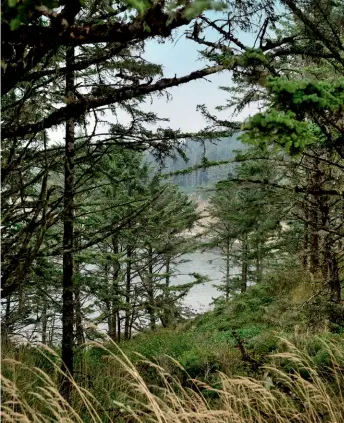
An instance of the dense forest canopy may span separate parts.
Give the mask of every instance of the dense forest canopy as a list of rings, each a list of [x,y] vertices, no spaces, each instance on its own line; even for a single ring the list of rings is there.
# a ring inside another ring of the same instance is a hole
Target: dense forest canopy
[[[339,0],[232,0],[216,1],[2,0],[2,171],[1,328],[5,365],[4,421],[117,421],[129,422],[132,417],[140,421],[204,421],[338,422],[344,419],[340,401],[344,394],[343,368],[344,176],[344,3]],[[168,117],[145,107],[161,96],[171,100],[169,89],[205,79],[220,72],[226,84],[220,87],[228,99],[212,111],[205,96],[197,108],[205,124],[195,133],[169,127]],[[159,365],[154,371],[140,364],[143,377],[157,386],[152,392],[131,369],[145,394],[135,397],[137,410],[129,414],[132,388],[128,386],[128,398],[120,399],[122,375],[105,366],[101,349],[112,341],[111,354],[118,358],[114,345],[120,343],[127,351],[142,350]],[[213,311],[192,321],[184,300],[194,287],[214,283],[211,275],[201,274],[201,263],[191,261],[184,283],[174,284],[181,263],[195,252],[215,251],[219,258],[216,265],[222,274]],[[146,57],[147,42],[157,41],[168,51],[172,42],[192,42],[201,60],[194,64],[196,70],[167,77],[158,56],[153,64]],[[263,369],[270,351],[280,351],[278,358],[290,358],[275,340],[281,335],[296,338],[298,330],[310,334],[309,344],[299,344],[319,361],[309,361],[304,370],[275,361],[275,372]],[[11,366],[21,350],[29,368],[37,365],[37,351],[45,351],[45,382],[53,384],[41,393],[45,399],[40,405],[24,382],[22,397],[17,395],[19,383]],[[169,381],[160,365],[164,353],[181,360],[190,378],[201,378],[196,397]],[[235,370],[253,378],[267,395],[260,400],[247,394],[243,403],[230,378]],[[206,194],[207,206],[203,211],[189,194],[201,187]],[[99,400],[94,410],[84,397],[76,398],[80,387]],[[319,359],[318,335],[330,345]],[[227,358],[236,351],[238,364],[228,365]],[[193,398],[205,407],[196,417]],[[47,397],[52,390],[61,398],[55,402]],[[58,142],[52,135],[55,129],[64,134]],[[226,393],[241,406],[229,405]],[[318,402],[320,391],[330,400]],[[96,375],[107,370],[103,381]],[[99,345],[94,349],[85,348],[92,343]]]

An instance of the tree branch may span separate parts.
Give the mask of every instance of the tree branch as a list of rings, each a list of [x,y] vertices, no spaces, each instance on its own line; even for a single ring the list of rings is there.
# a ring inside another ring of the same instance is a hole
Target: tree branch
[[[265,180],[243,179],[235,178],[231,178],[228,182],[246,183],[250,183],[270,186],[274,188],[285,189],[299,193],[306,193],[311,194],[317,196],[327,195],[344,197],[344,193],[334,189],[316,189],[308,188],[297,186],[282,185]]]
[[[100,24],[69,25],[63,14],[51,19],[51,27],[31,25],[22,25],[15,31],[11,30],[9,22],[3,21],[2,26],[2,38],[4,42],[17,48],[23,48],[30,49],[27,60],[16,61],[12,63],[10,59],[4,62],[1,91],[2,95],[6,94],[21,80],[25,79],[25,75],[35,67],[44,56],[50,52],[55,52],[59,46],[77,46],[107,42],[125,44],[131,41],[142,41],[148,38],[156,36],[169,37],[174,28],[189,24],[190,20],[184,17],[185,7],[176,11],[173,18],[162,10],[163,2],[157,2],[149,9],[144,17],[136,17],[130,23],[115,22]]]
[[[76,100],[52,113],[46,118],[38,122],[32,124],[3,127],[2,132],[3,139],[17,136],[21,137],[31,133],[36,133],[60,124],[70,117],[77,119],[92,109],[107,105],[121,102],[157,91],[161,91],[165,89],[183,84],[193,80],[196,80],[223,70],[223,66],[215,66],[192,72],[180,78],[163,78],[152,84],[143,84],[136,86],[126,87],[110,90],[105,94],[101,96],[94,96],[92,95],[84,96],[83,100]]]

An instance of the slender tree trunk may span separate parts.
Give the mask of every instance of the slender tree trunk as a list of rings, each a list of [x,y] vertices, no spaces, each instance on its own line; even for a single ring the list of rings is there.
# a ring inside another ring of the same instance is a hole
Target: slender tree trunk
[[[121,327],[120,314],[120,298],[119,285],[120,263],[118,259],[119,249],[118,239],[115,235],[112,240],[113,248],[113,252],[116,256],[114,259],[113,267],[113,271],[112,294],[113,295],[112,302],[112,316],[114,327],[117,320],[117,341],[120,342]]]
[[[56,318],[55,313],[52,315],[50,328],[49,333],[49,345],[52,345],[54,341],[54,336],[55,324],[55,320]]]
[[[310,254],[310,272],[314,274],[320,269],[319,246],[320,242],[319,237],[319,202],[317,196],[311,194],[310,199],[310,208],[309,212],[310,228],[309,240]],[[321,172],[319,167],[320,163],[318,158],[314,158],[311,163],[313,164],[314,170],[311,175],[310,184],[311,188],[316,191],[321,189]]]
[[[74,290],[75,308],[75,314],[76,342],[78,346],[84,344],[85,340],[82,322],[82,311],[80,295],[80,286],[75,286]],[[76,268],[76,271],[78,271],[78,268]]]
[[[329,289],[330,298],[330,302],[336,304],[340,304],[341,300],[341,284],[339,274],[339,269],[337,260],[336,255],[332,247],[333,240],[331,238],[330,233],[326,235],[323,250],[322,274],[323,274],[324,283],[328,285]],[[330,306],[328,316],[329,321],[335,323],[338,321],[338,311],[332,306]]]
[[[173,310],[171,310],[170,294],[169,290],[170,282],[170,258],[166,256],[165,268],[166,274],[164,291],[163,295],[162,308],[163,309],[161,321],[163,327],[167,327],[168,326],[172,323],[173,315]]]
[[[153,252],[151,247],[149,247],[148,252],[148,259],[149,263],[148,266],[147,287],[147,292],[148,296],[147,301],[148,305],[147,306],[147,310],[149,315],[150,321],[150,329],[154,331],[156,328],[155,304],[154,297],[153,276]]]
[[[329,285],[330,289],[330,301],[339,304],[341,300],[341,287],[337,257],[333,247],[334,241],[333,236],[330,232],[324,231],[323,241],[322,262],[323,283]],[[323,195],[319,199],[319,208],[323,227],[329,230],[331,226],[330,219],[330,205],[328,196]]]
[[[106,301],[106,305],[108,314],[108,334],[110,338],[114,341],[118,340],[117,339],[116,320],[116,315],[115,317],[112,308],[112,300],[108,300],[110,301]]]
[[[231,242],[231,241],[228,237],[226,244],[226,286],[225,297],[227,302],[229,300],[230,292],[230,287],[231,289],[230,282],[230,256],[231,248],[230,250]]]
[[[117,322],[117,342],[119,343],[121,340],[121,323],[120,312],[118,309],[116,314]]]
[[[1,334],[2,342],[4,342],[4,344],[8,344],[9,340],[9,335],[11,323],[11,295],[6,296],[5,314],[4,319],[1,320]]]
[[[165,287],[165,293],[166,299],[169,295],[170,277],[170,259],[168,256],[166,259],[166,270]]]
[[[308,222],[309,218],[309,207],[307,202],[307,198],[306,196],[305,200],[302,205],[305,221],[303,225],[303,231],[302,252],[302,266],[305,271],[308,270],[309,258],[309,226]]]
[[[25,306],[25,294],[23,286],[21,285],[19,289],[18,296],[19,301],[18,302],[18,313],[19,315],[22,314]]]
[[[263,266],[262,247],[263,243],[262,242],[260,239],[258,239],[256,245],[256,283],[260,283],[262,281],[263,275]]]
[[[129,338],[127,339],[131,339],[132,335],[132,332],[134,323],[138,316],[138,313],[136,307],[137,307],[138,295],[137,290],[136,292],[135,286],[132,295],[131,305],[131,309],[129,317],[130,318],[129,325]]]
[[[330,279],[330,274],[332,251],[332,245],[333,241],[332,236],[329,232],[324,231],[323,233],[321,245],[321,268],[323,281],[324,285],[329,283]],[[325,196],[320,197],[318,202],[319,208],[319,212],[321,216],[321,223],[323,227],[328,229],[330,228],[328,200]],[[320,262],[320,256],[319,259]]]
[[[81,295],[81,291],[80,287],[81,279],[80,264],[77,262],[75,262],[74,267],[75,276],[77,279],[77,283],[75,283],[74,290],[75,317],[75,328],[76,342],[78,346],[80,346],[85,343],[85,339],[82,321],[82,316]],[[75,239],[75,247],[79,247],[81,240],[79,236],[78,239]]]
[[[309,215],[310,217],[310,225],[309,242],[310,258],[309,256],[310,262],[310,272],[314,274],[318,271],[319,267],[319,244],[318,221],[318,212],[315,204],[312,204]]]
[[[308,270],[308,259],[309,239],[309,227],[308,223],[304,223],[303,233],[303,237],[302,256],[302,266],[304,270]]]
[[[341,304],[341,284],[339,274],[339,269],[337,260],[333,251],[330,259],[329,280],[330,289],[331,301],[337,304]]]
[[[104,301],[106,308],[107,312],[108,334],[111,339],[115,341],[116,341],[117,337],[116,330],[116,318],[114,321],[112,307],[113,309],[113,285],[111,280],[111,287],[110,284],[110,279],[109,281],[110,276],[109,267],[108,263],[105,263],[104,268],[105,282],[109,289],[107,293],[107,296]]]
[[[125,313],[125,319],[124,338],[126,339],[130,339],[130,318],[131,314],[130,310],[130,306],[131,284],[131,265],[132,251],[132,247],[128,244],[127,251],[126,276],[125,295],[126,306]]]
[[[135,319],[137,318],[137,313],[133,312],[135,311],[133,309],[130,316],[129,334],[129,339],[131,339],[132,335],[132,331]]]
[[[72,383],[69,378],[73,376],[74,371],[73,364],[73,344],[74,340],[73,327],[74,318],[73,281],[73,277],[74,265],[73,260],[74,226],[74,159],[75,125],[74,118],[69,118],[66,123],[65,154],[65,170],[64,193],[64,221],[63,244],[63,279],[62,310],[62,370],[64,374],[61,380],[60,391],[65,400],[71,403],[72,399]],[[69,71],[66,75],[66,94],[67,102],[74,99],[75,90],[74,83],[74,73]],[[74,47],[68,46],[66,52],[66,67],[73,66],[74,62]]]
[[[11,308],[10,310],[11,304],[11,295],[9,295],[6,299],[5,320],[6,324],[9,325],[10,321],[10,316]]]
[[[47,344],[47,302],[45,296],[43,300],[43,304],[41,316],[42,331],[41,336],[42,344]]]
[[[248,250],[247,239],[247,235],[245,234],[243,238],[242,245],[242,272],[241,287],[241,291],[242,293],[246,291],[247,290],[248,274],[248,260],[247,256]]]

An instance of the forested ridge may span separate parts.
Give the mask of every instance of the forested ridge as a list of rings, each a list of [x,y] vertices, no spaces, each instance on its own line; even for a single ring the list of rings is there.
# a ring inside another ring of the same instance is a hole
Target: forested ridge
[[[239,141],[235,135],[229,138],[214,140],[205,140],[201,143],[197,141],[189,140],[185,141],[183,147],[187,157],[178,156],[171,158],[166,158],[160,167],[163,174],[170,175],[172,182],[179,186],[183,192],[190,194],[197,192],[200,194],[200,189],[214,188],[216,183],[227,178],[229,173],[235,168],[235,152],[245,149],[246,146]],[[159,169],[159,163],[156,163],[153,155],[149,154],[147,158],[148,163],[155,164]],[[210,191],[204,193],[205,198],[209,197]]]
[[[2,419],[6,422],[163,422],[344,423],[344,20],[344,3],[340,0],[234,0],[216,1],[2,0],[2,106],[1,279]],[[173,94],[196,82],[197,111],[203,122],[197,131],[186,130],[190,112],[185,105],[185,119],[178,123],[179,130],[161,111],[161,97],[173,103]],[[199,55],[192,68],[182,64],[188,49],[177,66],[178,73],[171,77],[164,63],[174,45],[185,42]],[[219,76],[223,84],[212,89],[227,99],[216,106],[201,88]],[[211,311],[192,310],[190,297],[201,291]],[[146,51],[160,43],[167,55],[148,60]],[[207,199],[201,209],[196,201]]]

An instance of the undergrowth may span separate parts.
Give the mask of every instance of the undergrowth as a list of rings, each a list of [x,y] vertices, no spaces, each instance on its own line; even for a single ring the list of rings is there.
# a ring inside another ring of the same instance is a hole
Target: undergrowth
[[[222,372],[218,372],[218,383],[216,387],[188,376],[187,384],[161,366],[140,356],[140,365],[145,365],[155,373],[155,385],[147,382],[145,372],[139,372],[139,366],[134,364],[117,346],[117,354],[100,344],[89,345],[88,350],[94,348],[104,350],[103,358],[108,371],[98,375],[98,382],[113,379],[114,384],[107,387],[107,395],[93,387],[86,389],[84,385],[73,380],[74,394],[72,405],[67,404],[58,393],[59,359],[54,351],[45,347],[41,351],[42,356],[52,367],[50,374],[38,368],[12,358],[3,358],[2,369],[2,422],[31,422],[35,423],[114,422],[189,423],[193,422],[280,423],[338,423],[344,421],[344,353],[342,340],[327,341],[317,338],[313,346],[316,352],[321,350],[327,359],[320,364],[305,349],[301,350],[287,340],[281,340],[281,352],[269,355],[268,359],[256,377],[232,377]],[[171,364],[185,373],[180,364],[170,357]]]
[[[152,333],[139,334],[130,341],[121,343],[121,349],[112,342],[91,343],[76,351],[73,404],[69,405],[59,396],[58,387],[61,375],[59,351],[45,346],[16,345],[8,344],[2,348],[2,418],[4,422],[70,423],[74,422],[161,423],[217,422],[236,423],[340,423],[344,422],[344,357],[343,312],[336,322],[329,324],[328,310],[316,295],[317,283],[294,269],[284,273],[270,273],[262,283],[249,288],[246,293],[235,296],[230,302],[217,304],[214,310],[172,329],[160,329]]]

